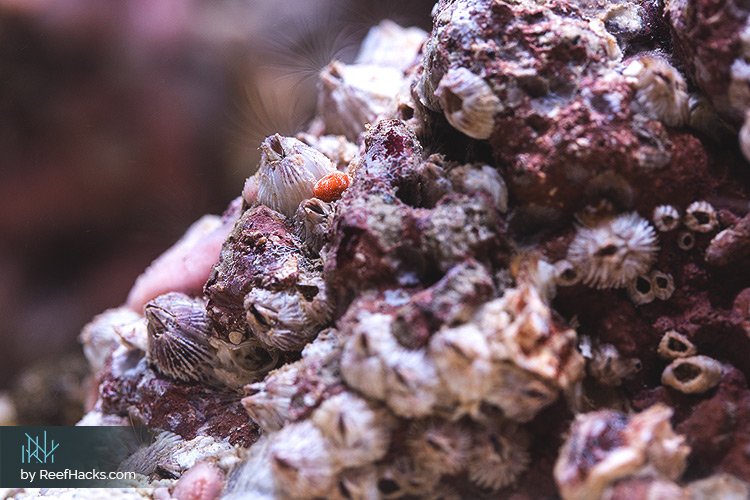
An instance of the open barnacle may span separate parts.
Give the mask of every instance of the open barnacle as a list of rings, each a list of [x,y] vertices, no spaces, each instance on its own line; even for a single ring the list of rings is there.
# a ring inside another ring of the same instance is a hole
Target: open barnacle
[[[474,433],[468,465],[468,474],[471,481],[482,488],[497,490],[511,484],[527,469],[530,459],[528,451],[529,443],[529,437],[522,429],[511,423],[504,422],[499,425],[488,426],[480,431]]]
[[[705,201],[695,201],[686,210],[684,218],[684,223],[687,228],[692,231],[703,233],[709,232],[715,230],[719,225],[717,215],[712,205]]]
[[[685,336],[674,330],[670,330],[665,333],[660,342],[657,351],[660,357],[667,359],[675,359],[693,356],[697,353],[697,349],[693,343]]]
[[[631,300],[636,306],[646,304],[652,302],[655,298],[655,293],[651,279],[647,276],[642,275],[638,275],[635,279],[628,283],[627,290],[628,295]]]
[[[568,260],[583,273],[582,279],[584,284],[597,288],[620,288],[649,270],[655,259],[659,248],[656,235],[651,225],[636,213],[632,212],[604,220],[592,227],[580,227],[568,250]]]
[[[326,233],[331,223],[333,212],[332,205],[318,198],[312,198],[300,203],[300,204],[293,218],[295,234],[303,241],[315,252],[319,252],[325,241]]]
[[[581,279],[580,273],[572,263],[569,260],[563,259],[554,263],[555,275],[555,281],[558,286],[571,286],[577,284]]]
[[[682,250],[686,251],[692,249],[695,244],[695,234],[691,231],[681,231],[677,236],[677,246]]]
[[[261,146],[261,161],[257,172],[247,180],[243,194],[244,201],[249,205],[262,204],[291,218],[301,202],[312,197],[315,183],[323,177],[335,171],[333,164],[327,157],[313,148],[294,138],[274,134],[264,140]]]
[[[675,288],[674,280],[671,274],[665,273],[654,269],[650,274],[651,287],[652,287],[655,297],[660,300],[666,300],[670,298],[674,292]]]
[[[664,371],[661,379],[662,383],[687,394],[695,394],[702,393],[715,387],[721,379],[723,369],[721,363],[707,356],[701,355],[678,358],[668,365]]]
[[[206,313],[205,302],[200,298],[193,299],[181,293],[171,292],[154,299],[145,305],[145,313],[148,323],[148,357],[154,364],[158,371],[172,378],[185,381],[205,381],[212,378],[211,366],[215,359],[216,353],[209,341],[212,330],[211,323]]]
[[[680,223],[680,214],[677,208],[671,205],[660,205],[655,208],[652,215],[652,219],[656,229],[662,232],[670,231],[677,228]]]
[[[683,125],[688,121],[689,107],[689,97],[685,80],[678,70],[661,57],[645,56],[632,61],[624,71],[623,74],[630,78],[637,92],[637,102],[645,114],[652,118],[660,120],[669,126],[678,127]]]
[[[472,442],[470,429],[462,423],[432,418],[413,422],[408,429],[406,444],[410,454],[415,460],[438,475],[457,473],[466,467]]]

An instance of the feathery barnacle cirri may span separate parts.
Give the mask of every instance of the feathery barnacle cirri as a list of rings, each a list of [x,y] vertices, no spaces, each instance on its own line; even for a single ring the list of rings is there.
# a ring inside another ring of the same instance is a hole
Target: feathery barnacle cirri
[[[685,80],[678,70],[662,58],[653,56],[645,56],[637,59],[630,63],[624,71],[624,75],[631,78],[637,93],[637,101],[644,113],[663,122],[668,126],[679,127],[687,122],[689,113],[689,97]]]
[[[300,203],[305,200],[313,197],[313,189],[316,182],[323,177],[335,171],[332,161],[315,149],[294,138],[274,134],[264,140],[261,146],[261,161],[257,172],[247,180],[243,194],[244,201],[251,206],[259,203],[279,212],[290,218],[294,215]]]
[[[486,427],[481,431],[474,433],[474,440],[468,465],[468,473],[470,481],[483,488],[497,490],[514,482],[527,468],[530,461],[530,456],[528,451],[529,443],[529,437],[524,430],[511,423],[505,423]]]
[[[695,201],[686,210],[684,218],[684,224],[689,230],[704,233],[709,232],[717,228],[719,224],[716,212],[712,205],[706,201]]]
[[[652,219],[656,228],[657,229],[662,232],[670,231],[677,228],[680,223],[680,215],[678,209],[671,205],[660,205],[655,208],[653,212]]]
[[[656,234],[650,224],[633,211],[601,222],[593,227],[580,227],[568,250],[568,260],[584,273],[582,277],[584,284],[597,288],[621,288],[639,275],[647,272],[653,263],[659,248]]]
[[[431,418],[412,422],[407,432],[406,446],[414,459],[439,475],[456,473],[463,469],[466,465],[471,447],[471,434],[467,426],[458,422],[453,422],[445,420]]]

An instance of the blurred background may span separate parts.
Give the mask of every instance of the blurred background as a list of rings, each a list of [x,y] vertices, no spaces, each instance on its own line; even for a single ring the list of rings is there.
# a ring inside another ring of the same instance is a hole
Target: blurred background
[[[17,414],[15,421],[23,425],[72,424],[81,417],[86,367],[76,338],[83,325],[98,313],[122,303],[137,275],[204,213],[220,213],[229,201],[240,194],[244,179],[256,169],[259,141],[273,132],[292,134],[304,126],[315,110],[317,72],[332,59],[352,61],[368,29],[387,17],[404,26],[418,26],[429,31],[432,0],[389,1],[377,0],[125,0],[116,3],[93,0],[0,0],[0,357],[0,424],[10,401]]]

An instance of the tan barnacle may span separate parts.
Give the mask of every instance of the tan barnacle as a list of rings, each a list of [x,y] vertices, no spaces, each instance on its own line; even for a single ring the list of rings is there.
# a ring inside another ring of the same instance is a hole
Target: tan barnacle
[[[478,164],[467,164],[451,169],[449,173],[450,180],[456,190],[461,193],[480,192],[486,193],[492,198],[495,208],[503,213],[507,211],[508,197],[508,193],[506,184],[497,169],[488,165]]]
[[[671,205],[660,205],[655,208],[652,215],[653,222],[656,229],[662,232],[670,231],[677,228],[680,223],[680,214],[677,208]]]
[[[462,411],[471,413],[478,408],[485,396],[491,389],[495,368],[490,355],[490,350],[486,339],[477,326],[471,322],[454,328],[444,328],[432,336],[429,346],[429,353],[436,366],[446,390],[459,402]]]
[[[638,414],[630,416],[611,410],[604,410],[578,415],[573,424],[568,437],[560,452],[554,468],[554,475],[561,497],[565,500],[599,500],[608,486],[623,478],[649,473],[671,480],[679,479],[686,466],[686,458],[690,451],[683,436],[675,434],[670,424],[672,409],[662,404],[657,404]]]
[[[693,232],[689,231],[681,231],[677,236],[677,244],[680,249],[686,251],[692,249],[695,243],[695,237]]]
[[[670,330],[665,333],[660,342],[658,347],[658,351],[659,356],[665,359],[672,359],[683,358],[693,356],[697,353],[697,349],[693,343],[685,336],[674,330]]]
[[[674,280],[671,274],[665,273],[654,269],[649,276],[655,297],[660,300],[666,300],[670,298],[674,292],[675,288]]]
[[[522,473],[528,468],[530,457],[528,452],[529,444],[529,437],[523,429],[511,423],[501,422],[502,423],[485,426],[482,430],[474,432],[468,466],[468,474],[471,481],[482,488],[487,488],[494,490],[513,484]]]
[[[390,444],[391,433],[395,420],[387,409],[348,392],[344,392],[330,398],[321,404],[312,415],[312,421],[331,444],[330,451],[335,460],[343,467],[356,467],[377,461],[385,455]]]
[[[264,140],[261,146],[261,158],[258,170],[246,183],[243,193],[244,200],[248,205],[262,204],[289,217],[293,217],[300,203],[305,200],[313,197],[313,185],[321,178],[335,170],[331,161],[324,155],[313,148],[294,138],[274,134]]]
[[[269,451],[270,464],[277,492],[282,493],[282,497],[299,500],[321,497],[331,488],[340,469],[336,464],[330,451],[330,445],[319,429],[309,419],[301,422],[296,422],[288,425],[272,436]]]
[[[676,127],[684,125],[688,121],[689,105],[689,97],[685,80],[678,70],[661,57],[645,56],[636,59],[630,63],[623,73],[633,84],[637,92],[637,102],[645,114],[652,118],[663,121],[666,125]]]
[[[407,455],[402,455],[380,467],[377,485],[382,499],[388,499],[403,498],[412,496],[420,498],[432,491],[438,482],[439,478],[434,472]]]
[[[571,286],[577,284],[580,280],[581,276],[579,270],[568,260],[562,259],[554,263],[555,271],[555,281],[558,286]]]
[[[717,215],[712,205],[706,201],[695,201],[686,210],[684,218],[684,223],[687,228],[692,231],[703,233],[709,232],[714,230],[719,226]]]
[[[295,234],[311,248],[315,253],[319,252],[323,245],[326,233],[330,225],[332,219],[333,211],[332,205],[317,198],[312,198],[301,203],[300,204],[293,218]]]
[[[503,109],[501,101],[494,93],[490,85],[479,76],[468,69],[463,67],[449,69],[440,81],[435,91],[446,118],[451,125],[468,136],[477,139],[488,139],[493,132],[495,115]]]
[[[352,387],[360,391],[365,395],[380,400],[385,400],[387,390],[386,379],[386,367],[385,358],[401,349],[396,340],[391,334],[392,317],[384,314],[373,314],[362,310],[358,315],[357,327],[350,337],[345,342],[342,354],[341,370],[344,380]]]
[[[171,292],[160,296],[146,304],[144,311],[148,322],[148,357],[160,372],[175,379],[186,381],[204,381],[213,379],[211,369],[217,353],[209,341],[212,329],[211,323],[206,313],[205,301],[201,299],[193,299],[181,293]]]
[[[242,403],[251,418],[263,429],[267,431],[278,430],[288,423],[288,415],[292,402],[292,398],[298,394],[297,380],[299,375],[301,361],[283,365],[266,376],[263,381],[252,384],[245,387],[246,397],[242,399]]]
[[[424,420],[412,422],[407,432],[406,446],[410,455],[416,462],[420,463],[438,475],[457,473],[466,466],[471,446],[471,432],[463,423],[433,418],[429,418]]]
[[[336,480],[334,485],[325,497],[328,500],[380,500],[381,496],[377,484],[378,477],[377,472],[377,467],[372,465],[362,467],[347,469],[341,472]]]
[[[588,364],[588,372],[598,383],[607,386],[617,386],[621,385],[623,379],[630,378],[641,369],[641,361],[636,358],[623,358],[615,346],[610,344],[600,344],[593,346]]]
[[[391,410],[399,416],[409,418],[416,418],[425,416],[431,413],[438,400],[438,396],[442,389],[442,384],[433,361],[429,358],[424,350],[410,350],[402,348],[393,352],[385,358],[387,364],[386,371],[386,388],[385,401]]]
[[[281,351],[271,349],[254,339],[239,346],[230,345],[214,336],[211,340],[211,344],[216,350],[216,359],[212,370],[215,378],[223,384],[232,388],[240,388],[249,383],[254,382],[261,378],[276,365]]]
[[[648,276],[639,275],[629,283],[628,282],[627,291],[628,295],[631,300],[636,306],[646,304],[652,302],[655,298],[655,294],[652,282]]]
[[[657,237],[651,225],[636,213],[632,212],[603,221],[592,227],[580,227],[568,250],[568,259],[583,273],[583,283],[596,288],[620,288],[648,270],[654,262],[659,247]]]
[[[723,369],[721,363],[712,358],[702,355],[697,355],[688,357],[678,358],[673,361],[667,366],[662,374],[661,380],[662,384],[667,385],[684,393],[689,394],[697,394],[705,392],[711,389],[717,385],[721,379]]]
[[[286,351],[299,350],[315,336],[330,319],[332,306],[328,296],[325,281],[317,276],[300,281],[292,288],[278,291],[261,288],[254,288],[245,296],[244,303],[249,330],[262,342],[268,346]]]

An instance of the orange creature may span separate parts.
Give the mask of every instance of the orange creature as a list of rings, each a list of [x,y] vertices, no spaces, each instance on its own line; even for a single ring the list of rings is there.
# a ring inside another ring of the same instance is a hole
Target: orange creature
[[[331,202],[340,198],[342,194],[350,185],[350,177],[345,173],[336,171],[326,175],[317,181],[313,189],[314,196],[326,202]]]

